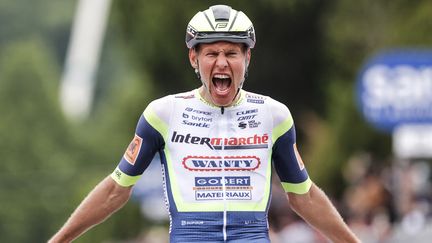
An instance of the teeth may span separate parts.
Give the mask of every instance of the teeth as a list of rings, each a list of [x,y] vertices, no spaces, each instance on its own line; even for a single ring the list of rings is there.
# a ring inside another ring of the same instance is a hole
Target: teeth
[[[223,79],[227,79],[230,77],[228,75],[222,74],[218,74],[214,75],[214,78]]]

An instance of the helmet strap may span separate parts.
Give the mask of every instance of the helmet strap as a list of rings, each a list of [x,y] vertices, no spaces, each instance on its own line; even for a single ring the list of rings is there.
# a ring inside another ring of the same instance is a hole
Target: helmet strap
[[[248,76],[248,60],[245,60],[245,68],[244,79],[241,84],[240,89],[241,87],[242,86],[244,81]]]

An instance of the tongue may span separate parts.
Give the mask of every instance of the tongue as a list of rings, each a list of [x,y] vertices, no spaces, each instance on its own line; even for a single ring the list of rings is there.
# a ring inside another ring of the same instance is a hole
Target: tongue
[[[224,91],[228,89],[230,85],[230,79],[223,79],[215,78],[214,81],[215,88],[220,91]]]

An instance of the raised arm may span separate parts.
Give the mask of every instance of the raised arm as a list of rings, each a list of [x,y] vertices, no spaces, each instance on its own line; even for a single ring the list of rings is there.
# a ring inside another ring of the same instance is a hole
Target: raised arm
[[[60,243],[70,242],[75,239],[93,226],[99,224],[124,205],[128,200],[131,194],[131,187],[123,187],[119,185],[109,176],[108,176],[97,185],[82,202],[73,213],[64,225],[48,242],[51,243]]]
[[[342,218],[323,191],[314,184],[313,183],[310,189],[306,194],[287,193],[290,205],[293,210],[307,222],[335,243],[358,243],[360,241],[352,232],[343,220]]]

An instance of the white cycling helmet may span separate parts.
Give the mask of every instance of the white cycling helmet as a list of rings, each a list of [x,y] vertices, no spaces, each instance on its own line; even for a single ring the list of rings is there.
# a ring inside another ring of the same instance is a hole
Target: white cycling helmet
[[[246,45],[250,48],[254,48],[256,40],[254,26],[248,17],[243,12],[232,9],[230,6],[222,5],[215,5],[206,10],[198,12],[190,21],[186,30],[186,44],[188,48],[192,48],[196,45],[202,43],[210,43],[220,41],[225,41],[237,43],[242,43]]]

